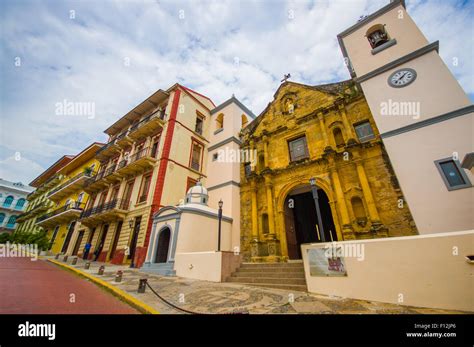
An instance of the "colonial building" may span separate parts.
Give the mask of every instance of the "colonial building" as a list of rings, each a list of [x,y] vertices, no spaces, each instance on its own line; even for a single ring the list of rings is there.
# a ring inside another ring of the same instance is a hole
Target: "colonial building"
[[[80,250],[87,241],[91,242],[94,251],[99,253],[99,260],[118,264],[127,263],[137,267],[141,266],[144,262],[151,232],[153,214],[163,206],[179,204],[188,189],[201,177],[205,178],[205,168],[207,157],[205,149],[209,142],[210,122],[210,110],[215,107],[210,99],[181,85],[176,84],[166,90],[160,89],[114,123],[104,132],[109,135],[109,141],[97,153],[96,157],[101,163],[101,169],[85,183],[85,189],[92,197],[81,217],[81,224],[86,227]]]
[[[29,193],[31,193],[34,188],[26,185],[20,182],[11,182],[0,178],[0,233],[5,232],[11,233],[17,229],[17,225],[18,217],[20,216],[27,206],[27,202],[26,198]]]
[[[49,211],[51,211],[55,204],[48,198],[49,192],[57,186],[63,178],[63,176],[57,172],[71,161],[75,157],[70,155],[65,155],[58,160],[32,181],[29,185],[36,188],[27,197],[28,204],[25,212],[18,217],[18,226],[17,230],[20,232],[38,232],[44,230],[43,227],[36,223],[37,218]]]
[[[301,259],[300,244],[327,241],[336,241],[394,236],[415,235],[417,231],[409,210],[399,187],[365,98],[358,86],[351,81],[315,86],[310,86],[286,81],[277,89],[273,100],[251,125],[244,129],[242,137],[243,148],[257,151],[258,157],[256,165],[248,163],[241,167],[241,249],[245,261],[285,261],[289,259]],[[319,199],[313,200],[311,178]],[[315,200],[320,210],[321,222],[318,223]]]
[[[88,200],[89,196],[83,189],[83,184],[99,166],[99,162],[94,158],[96,151],[104,144],[98,143],[93,143],[78,154],[70,161],[55,173],[61,178],[55,187],[48,192],[46,197],[53,202],[54,206],[36,219],[36,224],[46,230],[50,239],[52,253],[65,253],[70,245],[72,246],[72,254],[78,253],[83,233],[79,228],[80,226],[77,222]]]
[[[440,46],[438,41],[430,43],[407,12],[404,0],[395,0],[352,26],[337,36],[351,75],[362,88],[386,149],[420,233],[425,234],[474,229],[473,212],[474,208],[473,181],[474,177],[471,171],[462,167],[460,161],[474,151],[474,106],[438,53]]]

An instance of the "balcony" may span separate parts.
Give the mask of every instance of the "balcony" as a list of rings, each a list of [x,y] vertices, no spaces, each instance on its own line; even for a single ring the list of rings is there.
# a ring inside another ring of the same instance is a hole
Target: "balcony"
[[[69,204],[52,211],[41,216],[36,220],[36,224],[45,228],[60,224],[67,223],[75,219],[79,218],[84,208],[84,203],[74,202]]]
[[[81,189],[88,178],[92,177],[92,172],[85,171],[81,173],[66,181],[57,187],[52,190],[48,193],[48,198],[54,201],[60,201],[65,197]]]
[[[51,207],[52,203],[49,201],[44,201],[38,204],[30,210],[25,212],[18,216],[17,220],[15,221],[20,222],[22,222],[46,211]]]
[[[158,111],[144,118],[136,124],[132,125],[128,133],[128,137],[135,141],[144,138],[153,134],[158,130],[164,126],[165,115],[164,111]]]
[[[130,201],[121,199],[115,199],[106,203],[87,209],[82,212],[80,221],[84,226],[92,227],[98,224],[106,222],[111,222],[118,219],[123,219],[129,209],[130,205]]]
[[[119,175],[115,174],[115,170],[117,166],[116,164],[113,165],[104,170],[101,170],[97,173],[85,181],[84,186],[84,190],[89,194],[99,191],[109,186],[109,184],[119,180]]]
[[[96,156],[96,157],[99,161],[103,161],[108,158],[112,157],[118,154],[120,149],[115,146],[116,138],[114,138],[109,142],[97,151]]]
[[[118,149],[119,150],[124,149],[132,145],[133,141],[128,135],[128,130],[125,130],[116,137],[115,144]]]
[[[148,169],[152,168],[156,162],[156,158],[152,155],[156,155],[156,153],[152,153],[152,147],[148,147],[143,149],[142,149],[125,159],[119,162],[115,174],[122,177],[133,176]]]
[[[28,195],[26,200],[31,201],[38,197],[59,183],[64,176],[62,175],[53,175],[34,191],[29,194]]]

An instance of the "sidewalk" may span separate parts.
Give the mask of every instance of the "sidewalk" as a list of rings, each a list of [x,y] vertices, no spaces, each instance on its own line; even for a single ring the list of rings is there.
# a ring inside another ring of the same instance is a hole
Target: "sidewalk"
[[[76,265],[71,265],[73,257],[69,257],[66,264],[63,260],[63,256],[56,260],[52,257],[42,257],[43,260],[51,260],[71,267],[76,272],[87,274],[91,280],[97,279],[102,282],[104,286],[117,288],[127,296],[149,308],[149,313],[174,314],[180,314],[184,313],[163,302],[147,287],[144,294],[137,293],[140,278],[147,278],[150,286],[161,296],[166,300],[183,309],[198,313],[222,313],[279,314],[283,313],[296,314],[439,314],[464,313],[438,309],[420,308],[360,300],[339,298],[301,292],[267,288],[262,288],[234,283],[218,283],[174,277],[165,277],[153,274],[143,273],[136,269],[132,269],[127,266],[93,262],[88,270],[84,269],[84,261],[79,258]],[[114,281],[117,270],[123,271],[122,281],[118,283]],[[105,266],[104,275],[98,275],[98,270],[101,265]]]

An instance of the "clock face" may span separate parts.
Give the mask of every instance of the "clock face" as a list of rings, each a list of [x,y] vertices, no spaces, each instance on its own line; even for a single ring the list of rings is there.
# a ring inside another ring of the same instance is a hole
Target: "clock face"
[[[397,88],[405,87],[411,83],[416,79],[417,75],[415,70],[407,68],[403,68],[405,69],[400,69],[391,74],[388,79],[388,82],[390,86]]]

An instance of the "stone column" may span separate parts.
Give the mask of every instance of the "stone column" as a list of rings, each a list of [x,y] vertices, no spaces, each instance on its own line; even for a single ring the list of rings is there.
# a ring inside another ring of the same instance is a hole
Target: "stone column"
[[[369,216],[372,224],[372,228],[376,231],[380,228],[381,224],[380,219],[371,190],[363,165],[360,159],[356,161],[356,166],[359,179],[365,200],[367,204]]]
[[[263,135],[262,140],[263,140],[264,150],[264,169],[268,168],[268,139],[266,135]]]
[[[267,237],[268,253],[270,260],[276,260],[278,254],[277,247],[277,243],[278,243],[275,232],[275,219],[273,199],[273,192],[271,180],[271,176],[265,175],[265,185],[267,201],[267,209],[269,228],[269,233]]]
[[[324,119],[324,116],[322,112],[319,112],[317,115],[319,120],[321,131],[323,138],[323,148],[325,152],[331,149],[329,142]]]
[[[352,144],[356,143],[354,132],[352,127],[348,120],[346,111],[345,106],[343,103],[339,103],[341,104],[338,104],[339,113],[340,113],[345,130],[346,136],[346,143],[348,144]]]
[[[259,256],[259,245],[258,224],[258,215],[257,210],[258,212],[257,199],[257,191],[255,179],[253,179],[251,183],[251,222],[252,224],[250,245],[251,257],[255,257]]]
[[[344,240],[351,239],[355,238],[351,224],[349,215],[348,210],[346,205],[343,191],[338,173],[336,168],[331,168],[331,175],[334,187],[334,189],[336,194],[337,204],[339,208],[341,219],[342,232]]]

